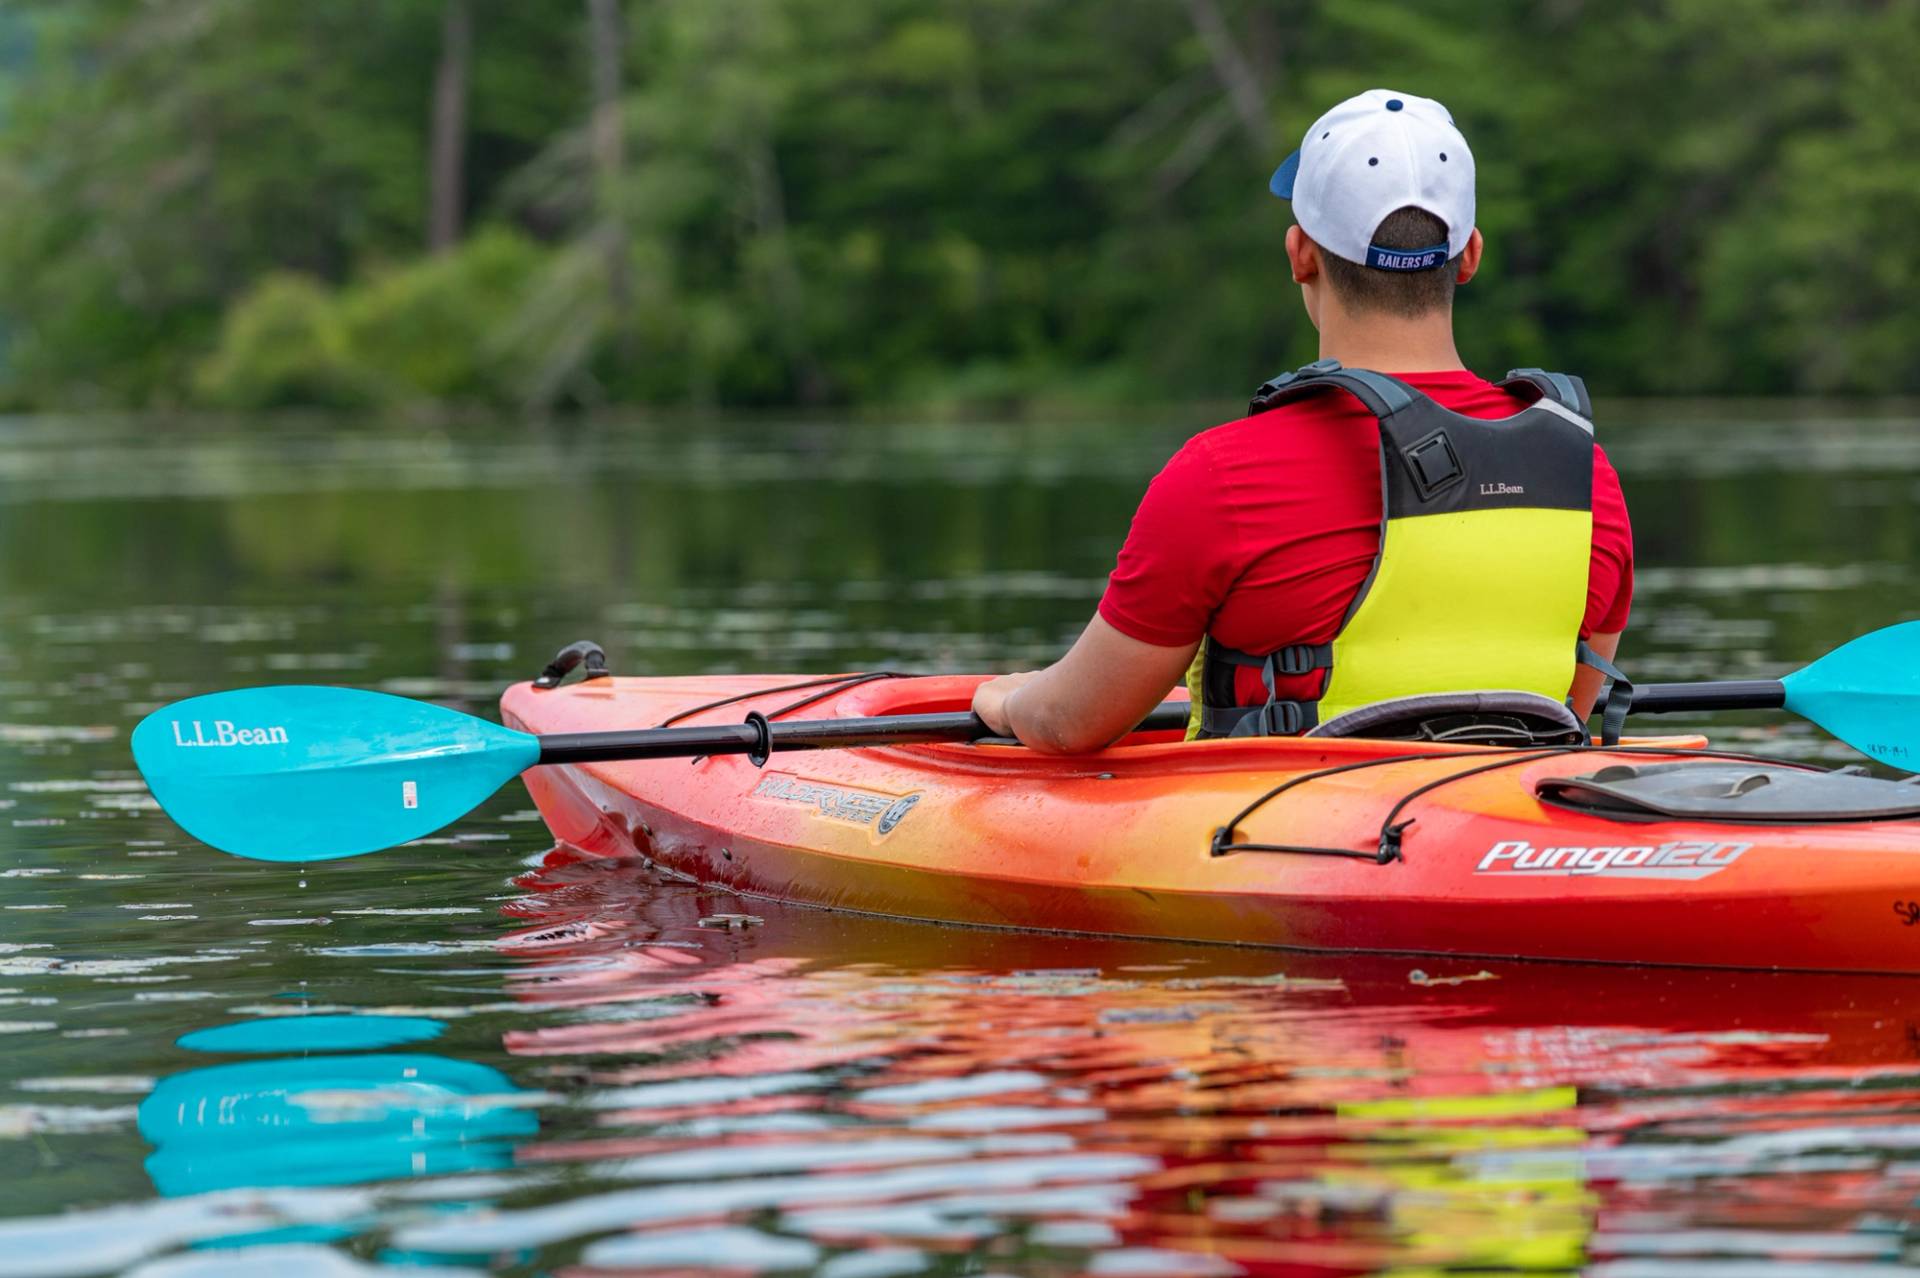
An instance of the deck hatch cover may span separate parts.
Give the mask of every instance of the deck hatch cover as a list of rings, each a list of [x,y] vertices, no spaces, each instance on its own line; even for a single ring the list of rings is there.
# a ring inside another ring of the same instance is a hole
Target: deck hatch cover
[[[1920,785],[1883,780],[1851,770],[1834,771],[1738,762],[1681,762],[1640,765],[1612,765],[1588,774],[1543,779],[1535,784],[1536,795],[1549,803],[1615,819],[1633,821],[1672,819],[1806,824],[1920,817]]]

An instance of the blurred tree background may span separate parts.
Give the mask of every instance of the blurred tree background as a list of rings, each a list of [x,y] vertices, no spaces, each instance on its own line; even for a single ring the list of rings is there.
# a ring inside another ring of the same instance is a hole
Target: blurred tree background
[[[1603,393],[1919,393],[1920,154],[1920,0],[1102,0],[7,0],[0,8],[0,402],[22,409],[484,406],[509,411],[631,405],[1013,404],[1036,395],[1105,399],[1229,397],[1314,350],[1279,248],[1289,212],[1265,193],[1266,176],[1320,110],[1378,84],[1445,100],[1476,148],[1488,268],[1460,300],[1463,353],[1483,372],[1536,363],[1582,371]]]

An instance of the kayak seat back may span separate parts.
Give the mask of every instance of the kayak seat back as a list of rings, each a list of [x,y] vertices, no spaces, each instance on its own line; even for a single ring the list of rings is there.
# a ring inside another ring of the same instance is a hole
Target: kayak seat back
[[[1416,695],[1393,698],[1360,707],[1335,716],[1304,734],[1310,737],[1349,737],[1528,747],[1585,743],[1585,725],[1566,705],[1540,694],[1518,690],[1484,690]]]

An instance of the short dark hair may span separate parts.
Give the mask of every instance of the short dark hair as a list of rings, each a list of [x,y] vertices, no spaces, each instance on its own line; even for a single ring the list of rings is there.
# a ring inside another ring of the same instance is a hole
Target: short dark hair
[[[1351,262],[1322,248],[1321,258],[1327,279],[1344,304],[1355,311],[1384,312],[1412,319],[1451,305],[1454,296],[1458,254],[1439,267],[1417,272],[1394,272]],[[1382,248],[1411,250],[1428,247],[1448,240],[1447,227],[1438,217],[1422,209],[1406,205],[1385,217],[1371,241]]]

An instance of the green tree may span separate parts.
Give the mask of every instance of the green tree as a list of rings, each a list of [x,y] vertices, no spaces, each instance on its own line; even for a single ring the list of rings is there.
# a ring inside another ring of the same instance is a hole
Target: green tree
[[[1607,5],[1496,0],[750,0],[401,0],[291,6],[245,0],[42,0],[15,7],[0,52],[16,69],[0,99],[0,394],[22,405],[334,402],[483,401],[500,407],[670,403],[747,406],[909,400],[1010,404],[1034,395],[1227,399],[1315,349],[1279,250],[1289,210],[1265,194],[1265,175],[1331,101],[1385,83],[1447,101],[1475,146],[1488,263],[1459,303],[1463,350],[1477,367],[1546,364],[1581,370],[1601,392],[1920,392],[1920,314],[1907,304],[1920,264],[1910,227],[1920,207],[1920,115],[1902,81],[1920,49],[1920,0],[1623,0]]]

